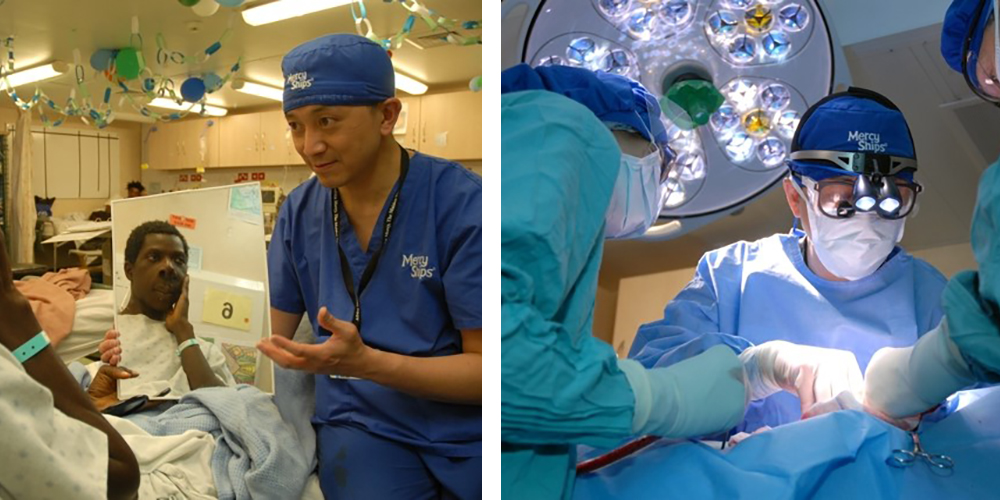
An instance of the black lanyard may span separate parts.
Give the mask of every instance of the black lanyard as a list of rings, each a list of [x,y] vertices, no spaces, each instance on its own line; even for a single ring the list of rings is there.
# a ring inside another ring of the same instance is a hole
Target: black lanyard
[[[332,188],[332,209],[334,230],[339,253],[342,278],[346,289],[354,305],[354,315],[352,321],[360,333],[361,325],[360,296],[371,279],[378,264],[380,257],[387,245],[398,205],[400,193],[408,170],[409,158],[408,152],[401,147],[400,175],[397,183],[397,187],[390,204],[385,218],[381,244],[368,263],[363,273],[356,294],[354,288],[353,275],[346,255],[340,242],[340,213],[339,192],[337,188]]]

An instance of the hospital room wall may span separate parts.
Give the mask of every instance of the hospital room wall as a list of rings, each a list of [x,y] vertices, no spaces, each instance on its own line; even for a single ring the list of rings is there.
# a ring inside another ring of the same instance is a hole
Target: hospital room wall
[[[111,186],[112,190],[112,196],[125,197],[127,193],[126,185],[131,180],[136,180],[140,178],[140,125],[136,123],[118,121],[102,130],[104,132],[113,132],[118,134],[120,169],[119,181]],[[81,198],[73,199],[58,199],[53,206],[53,215],[59,217],[76,212],[80,212],[87,216],[94,211],[103,209],[108,200],[107,198]],[[16,125],[18,110],[6,106],[0,106],[0,128],[5,130],[7,125]],[[97,130],[84,124],[77,119],[70,119],[60,127],[60,129],[83,130]],[[33,125],[40,125],[37,114],[33,116]],[[10,101],[5,99],[5,105]]]
[[[696,269],[692,267],[646,275],[623,278],[618,283],[617,292],[610,286],[600,286],[595,307],[594,334],[612,345],[619,357],[626,357],[636,332],[642,324],[662,318],[664,306],[684,288],[694,275]],[[946,276],[950,277],[961,270],[977,268],[970,246],[965,243],[913,251],[912,254],[932,264]],[[613,325],[613,335],[609,338],[598,325],[609,325]]]

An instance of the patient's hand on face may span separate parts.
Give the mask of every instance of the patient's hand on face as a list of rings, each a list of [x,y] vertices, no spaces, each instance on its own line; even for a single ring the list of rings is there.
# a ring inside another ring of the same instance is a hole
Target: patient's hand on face
[[[117,392],[118,380],[134,378],[139,376],[138,373],[123,367],[119,367],[107,365],[102,365],[94,378],[88,390],[88,394],[98,410],[102,412],[106,409],[119,403],[117,396]]]

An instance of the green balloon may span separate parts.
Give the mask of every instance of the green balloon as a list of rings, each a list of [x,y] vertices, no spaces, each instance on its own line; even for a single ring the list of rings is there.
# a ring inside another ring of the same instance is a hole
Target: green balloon
[[[189,7],[193,6],[199,3],[200,0],[178,0],[180,4],[185,5],[183,6]]]
[[[141,53],[131,46],[120,50],[117,55],[115,60],[115,64],[118,76],[123,79],[127,80],[136,79],[144,68],[144,61]]]

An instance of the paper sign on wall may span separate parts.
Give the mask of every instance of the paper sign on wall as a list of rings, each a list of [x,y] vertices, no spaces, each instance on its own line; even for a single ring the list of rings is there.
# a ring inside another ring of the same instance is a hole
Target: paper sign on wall
[[[214,324],[225,327],[245,331],[250,331],[250,318],[252,311],[252,299],[248,296],[211,288],[205,290],[202,322]]]
[[[230,217],[236,218],[257,225],[262,225],[263,221],[262,210],[262,203],[260,191],[258,184],[244,187],[234,187],[230,189],[229,210]]]
[[[173,214],[171,214],[169,218],[169,224],[170,224],[176,227],[180,227],[189,229],[193,230],[196,229],[196,219],[192,218],[185,217]]]

